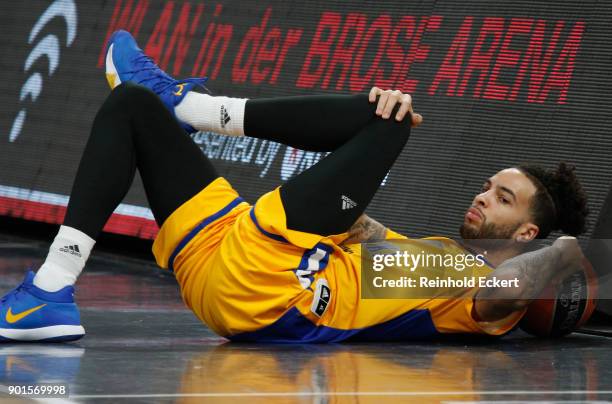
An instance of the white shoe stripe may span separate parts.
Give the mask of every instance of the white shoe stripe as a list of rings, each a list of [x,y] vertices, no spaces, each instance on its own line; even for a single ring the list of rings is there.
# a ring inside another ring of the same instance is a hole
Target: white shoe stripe
[[[117,72],[115,65],[114,66],[112,55],[114,44],[111,44],[107,52],[106,57],[106,74],[109,75],[113,75],[113,82],[114,86],[113,88],[121,84],[121,81]]]
[[[29,329],[14,329],[0,328],[0,336],[14,340],[31,341],[39,340],[72,335],[84,335],[85,331],[82,326],[66,325],[59,325],[53,326]]]

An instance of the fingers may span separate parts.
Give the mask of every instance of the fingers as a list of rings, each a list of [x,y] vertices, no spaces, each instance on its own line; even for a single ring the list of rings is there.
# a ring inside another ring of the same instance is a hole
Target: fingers
[[[399,108],[395,116],[397,122],[403,121],[407,114],[409,114],[411,118],[411,126],[415,127],[419,125],[423,122],[423,118],[419,113],[414,113],[412,105],[412,97],[408,94],[404,94],[398,90],[383,90],[377,87],[372,87],[368,95],[369,103],[375,103],[378,96],[378,101],[376,111],[376,115],[384,119],[388,119],[391,117],[394,108],[399,102],[400,104]]]
[[[411,126],[414,127],[418,126],[422,123],[423,119],[422,115],[418,114],[413,111],[412,101],[412,97],[408,94],[402,94],[400,97],[401,103],[400,107],[395,117],[396,121],[400,122],[405,118],[406,114],[410,113],[411,121]]]
[[[402,95],[401,91],[382,90],[374,86],[370,92],[369,98],[379,96],[376,112],[376,115],[381,117],[384,119],[388,119],[391,115],[393,109],[399,100]]]
[[[383,119],[387,119],[390,118],[394,108],[396,104],[400,101],[400,96],[401,98],[402,94],[399,90],[395,90],[390,92],[383,109],[382,116]]]
[[[372,89],[370,90],[368,98],[370,103],[374,103],[376,101],[376,97],[383,91],[380,88],[376,87],[372,87]]]
[[[388,91],[382,91],[380,95],[378,101],[376,112],[376,115],[384,118],[384,115],[383,115],[385,108],[390,96],[390,92]]]
[[[402,94],[400,98],[401,98],[401,104],[399,109],[395,117],[396,121],[402,121],[408,112],[413,113],[412,103],[412,99],[410,95],[408,94]]]
[[[417,127],[418,126],[423,122],[423,118],[421,114],[415,113],[413,113],[411,117],[412,118],[411,122],[411,126],[413,127]]]

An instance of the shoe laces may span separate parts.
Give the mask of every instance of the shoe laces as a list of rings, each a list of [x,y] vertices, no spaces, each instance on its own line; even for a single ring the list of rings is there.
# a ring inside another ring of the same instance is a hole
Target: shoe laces
[[[152,84],[151,88],[155,93],[160,94],[177,85],[178,84],[189,83],[204,87],[203,85],[207,80],[207,78],[188,78],[180,80],[181,81],[172,78],[159,67],[150,57],[145,54],[142,54],[135,57],[132,61],[133,65],[137,68],[133,70],[124,73],[133,74],[135,78],[139,73],[147,71],[154,72],[155,74],[146,75],[135,81],[139,84],[143,84],[155,80],[158,82]]]
[[[9,298],[13,298],[15,300],[19,300],[19,297],[23,294],[25,287],[23,284],[21,284],[3,296],[0,300],[0,302],[5,303]]]

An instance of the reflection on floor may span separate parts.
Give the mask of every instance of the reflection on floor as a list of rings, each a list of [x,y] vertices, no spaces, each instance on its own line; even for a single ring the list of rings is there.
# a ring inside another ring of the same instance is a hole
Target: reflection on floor
[[[286,346],[231,344],[213,334],[182,305],[174,279],[149,263],[95,253],[78,284],[77,296],[88,335],[80,342],[68,344],[0,344],[0,400],[8,398],[7,385],[57,382],[69,384],[70,397],[62,402],[118,401],[125,398],[132,402],[214,402],[345,403],[414,402],[418,403],[459,402],[606,402],[612,398],[612,342],[609,338],[576,334],[559,340],[549,341],[532,338],[519,332],[496,342],[457,341],[429,343]],[[27,267],[37,267],[46,253],[46,246],[30,242],[12,242],[0,241],[0,294],[12,288],[21,281]]]

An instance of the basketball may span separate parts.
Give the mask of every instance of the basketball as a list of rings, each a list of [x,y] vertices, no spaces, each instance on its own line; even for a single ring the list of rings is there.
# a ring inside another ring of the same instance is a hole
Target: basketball
[[[595,308],[595,301],[597,294],[597,282],[596,275],[589,261],[584,258],[582,271],[578,271],[568,277],[556,286],[549,285],[542,292],[529,306],[526,313],[520,323],[520,328],[530,334],[540,337],[559,337],[569,334],[583,325],[591,316]]]

